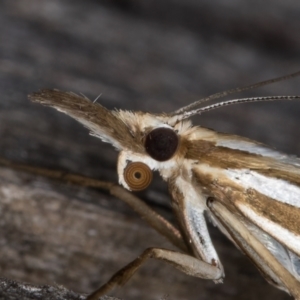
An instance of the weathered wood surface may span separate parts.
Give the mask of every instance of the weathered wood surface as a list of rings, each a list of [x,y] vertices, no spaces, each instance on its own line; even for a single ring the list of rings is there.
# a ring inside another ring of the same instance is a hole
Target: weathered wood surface
[[[74,292],[68,290],[62,286],[57,285],[53,286],[45,285],[39,286],[31,284],[21,283],[8,279],[0,278],[0,299],[3,300],[13,299],[24,300],[40,299],[45,300],[82,300],[86,299],[85,295],[80,295]],[[119,300],[113,297],[103,296],[100,300]]]
[[[88,135],[87,130],[69,118],[50,109],[30,104],[25,95],[41,88],[57,88],[68,91],[81,92],[92,99],[102,92],[100,102],[110,108],[123,108],[154,111],[170,111],[212,93],[296,71],[300,67],[299,0],[281,1],[185,1],[59,1],[34,0],[20,1],[2,0],[0,6],[0,155],[5,158],[38,166],[67,170],[106,180],[117,181],[115,166],[117,154],[111,147]],[[57,182],[0,167],[0,276],[35,284],[58,284],[79,293],[89,292],[105,281],[116,271],[151,246],[172,247],[149,228],[124,204],[103,192]],[[269,286],[251,264],[216,229],[211,228],[212,237],[225,266],[226,276],[223,286],[189,277],[164,264],[152,261],[140,270],[125,286],[113,295],[126,299],[260,299],[268,295],[268,299],[290,299],[287,295]],[[299,126],[300,104],[296,102],[255,104],[225,108],[194,118],[196,123],[222,131],[243,135],[266,143],[286,152],[300,155]],[[172,220],[166,186],[157,178],[151,188],[140,196]],[[299,94],[299,78],[238,96],[261,95]]]

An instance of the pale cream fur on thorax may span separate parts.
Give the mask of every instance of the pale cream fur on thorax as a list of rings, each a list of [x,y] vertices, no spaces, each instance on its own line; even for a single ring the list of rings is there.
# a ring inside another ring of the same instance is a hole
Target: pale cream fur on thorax
[[[124,124],[134,133],[138,131],[143,132],[147,129],[152,128],[164,127],[171,128],[176,131],[179,135],[188,137],[191,140],[204,139],[210,141],[217,141],[217,134],[215,131],[197,126],[193,126],[191,121],[187,120],[181,121],[171,126],[168,121],[170,119],[164,115],[157,115],[148,113],[140,112],[135,112],[122,110],[112,111],[117,117],[121,119]]]

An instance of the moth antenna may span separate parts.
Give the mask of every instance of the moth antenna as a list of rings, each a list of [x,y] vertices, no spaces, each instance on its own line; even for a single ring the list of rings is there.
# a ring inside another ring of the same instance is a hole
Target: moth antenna
[[[231,94],[236,93],[242,92],[247,90],[254,89],[260,87],[277,82],[278,82],[290,79],[296,77],[300,75],[300,71],[287,75],[263,81],[247,86],[243,87],[230,89],[225,91],[216,93],[209,96],[201,99],[192,103],[173,112],[169,115],[173,116],[177,115],[190,111],[199,105],[205,102],[215,99],[221,98]]]
[[[291,100],[300,99],[300,95],[296,95],[294,96],[271,96],[259,97],[245,98],[235,99],[217,103],[207,106],[193,110],[184,112],[180,115],[176,116],[176,120],[177,122],[191,117],[197,114],[201,114],[201,113],[209,111],[226,106],[232,105],[240,103],[259,102],[269,101],[282,100]]]

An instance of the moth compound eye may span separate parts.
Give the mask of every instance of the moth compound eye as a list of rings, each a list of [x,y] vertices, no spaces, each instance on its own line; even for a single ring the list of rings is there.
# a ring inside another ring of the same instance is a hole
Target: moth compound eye
[[[149,186],[152,181],[153,175],[151,170],[146,164],[139,162],[132,162],[128,164],[124,170],[124,177],[125,181],[129,187],[132,191],[140,191],[145,189]]]
[[[148,154],[154,159],[158,161],[164,161],[168,160],[173,156],[177,149],[179,141],[178,135],[171,129],[162,127],[153,130],[146,136],[145,143],[145,148]]]

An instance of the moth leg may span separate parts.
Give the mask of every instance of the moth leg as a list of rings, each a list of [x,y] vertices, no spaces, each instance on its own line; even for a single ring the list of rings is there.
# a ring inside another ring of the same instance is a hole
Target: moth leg
[[[97,300],[101,296],[106,294],[116,286],[124,285],[133,275],[149,258],[153,258],[164,261],[172,265],[176,268],[188,275],[201,278],[203,279],[216,280],[220,279],[223,275],[223,271],[216,266],[212,264],[207,263],[189,255],[165,249],[159,248],[148,248],[137,258],[113,275],[109,281],[87,297],[87,300]]]
[[[133,194],[129,192],[120,186],[116,185],[110,188],[110,193],[127,204],[136,212],[140,215],[142,219],[146,221],[149,225],[159,233],[165,237],[174,245],[178,248],[185,252],[189,251],[187,248],[185,243],[179,230],[176,228],[162,216],[156,212],[144,202]]]
[[[188,252],[186,245],[179,230],[177,229],[169,222],[146,204],[140,199],[117,184],[111,182],[107,182],[63,171],[46,169],[13,162],[5,159],[0,158],[0,165],[13,169],[23,171],[57,180],[65,181],[69,183],[76,184],[83,186],[90,187],[98,189],[107,190],[108,192],[126,203],[135,211],[154,229],[169,240],[175,246],[185,252]]]

